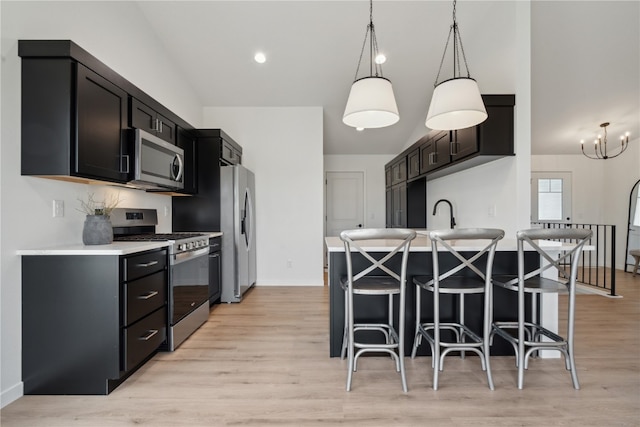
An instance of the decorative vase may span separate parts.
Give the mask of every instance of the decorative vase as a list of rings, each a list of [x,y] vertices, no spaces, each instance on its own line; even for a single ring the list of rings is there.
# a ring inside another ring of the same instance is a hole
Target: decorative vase
[[[101,245],[113,243],[113,228],[109,216],[103,215],[87,215],[84,223],[83,234],[83,243],[86,245]]]

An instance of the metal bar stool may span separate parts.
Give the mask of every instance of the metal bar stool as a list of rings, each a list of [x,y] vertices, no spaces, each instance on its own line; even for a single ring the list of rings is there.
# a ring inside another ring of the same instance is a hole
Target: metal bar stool
[[[580,389],[574,359],[574,343],[575,291],[579,257],[587,240],[591,237],[592,231],[588,229],[565,229],[536,229],[522,230],[517,233],[518,255],[518,277],[494,277],[494,284],[518,293],[518,322],[494,322],[491,334],[500,336],[512,344],[514,348],[518,370],[518,388],[523,389],[524,371],[528,366],[528,358],[537,350],[558,350],[564,355],[566,369],[570,371],[574,388]],[[556,293],[569,291],[567,335],[566,339],[542,326],[537,319],[537,296],[543,293]],[[548,263],[541,262],[541,266],[530,272],[524,272],[524,250],[525,242],[542,256]],[[554,258],[549,252],[559,252],[552,246],[541,247],[538,240],[547,240],[576,241],[575,246]],[[531,294],[531,321],[525,320],[525,294]],[[543,277],[542,272],[552,267],[557,268],[559,281]],[[564,266],[568,261],[570,265],[570,275],[566,273]],[[543,336],[548,339],[541,342]]]
[[[428,341],[431,348],[433,373],[433,389],[438,390],[439,372],[443,370],[444,357],[451,351],[459,351],[463,358],[465,351],[472,351],[480,357],[482,368],[486,372],[489,388],[494,389],[489,360],[489,341],[492,319],[492,287],[491,280],[494,255],[498,241],[504,237],[504,231],[499,229],[466,229],[433,231],[429,233],[432,248],[433,276],[417,276],[412,280],[417,287],[415,337],[411,357],[414,358],[423,337]],[[484,302],[482,336],[471,330],[465,323],[464,314],[465,310],[464,303],[466,294],[484,294]],[[440,309],[440,294],[458,294],[459,310],[457,321],[442,321]],[[433,322],[423,323],[420,317],[421,309],[421,289],[433,292]],[[467,257],[451,246],[463,240],[466,247],[474,247],[481,246],[479,250],[463,250],[472,254]],[[487,253],[484,269],[474,264],[482,258]],[[448,331],[453,339],[445,340],[442,335],[442,331]],[[440,271],[441,267],[452,263],[451,269]],[[445,254],[454,255],[444,260]]]
[[[396,370],[400,372],[403,391],[407,393],[407,387],[404,363],[404,356],[406,273],[409,250],[411,242],[416,236],[415,231],[407,229],[356,229],[341,232],[340,237],[344,243],[348,276],[341,278],[341,284],[346,291],[345,311],[347,326],[346,340],[342,345],[347,347],[348,361],[347,391],[351,391],[352,375],[356,370],[357,359],[366,352],[389,353],[396,362]],[[354,295],[367,296],[388,295],[388,318],[386,322],[376,323],[355,322],[354,317]],[[377,260],[361,246],[365,240],[376,240],[383,239],[388,243],[394,244],[389,253]],[[382,333],[383,342],[370,343],[356,340],[355,333],[359,331],[374,331]],[[397,330],[394,324],[393,295],[399,295],[399,313]],[[399,274],[392,270],[391,261],[400,251],[402,254]],[[364,258],[364,266],[358,272],[354,272],[354,264],[362,265],[360,262],[354,263],[353,255],[359,253]]]

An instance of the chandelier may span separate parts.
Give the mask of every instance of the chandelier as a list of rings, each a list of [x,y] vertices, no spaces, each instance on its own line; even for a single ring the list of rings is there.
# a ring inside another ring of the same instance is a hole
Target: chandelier
[[[383,77],[381,65],[384,61],[379,53],[372,16],[372,0],[370,0],[370,21],[367,27],[354,81],[351,88],[343,116],[343,121],[346,125],[361,129],[386,127],[395,124],[399,119],[399,114],[390,80]],[[358,79],[358,74],[367,42],[369,39],[369,76]]]
[[[456,0],[453,0],[453,22],[451,26],[434,86],[435,87],[425,123],[428,128],[436,130],[451,130],[467,128],[483,122],[488,116],[476,80],[471,78],[463,47],[456,16]],[[452,34],[453,34],[453,77],[438,83],[439,78]],[[466,77],[462,76],[460,68],[461,56],[466,70]]]
[[[583,155],[591,159],[605,159],[614,158],[618,156],[624,152],[628,146],[629,137],[630,133],[626,132],[624,135],[620,136],[621,144],[617,153],[613,155],[609,155],[607,151],[607,128],[610,124],[609,122],[605,122],[599,126],[604,129],[604,139],[600,133],[594,141],[594,155],[589,155],[585,153],[584,146],[584,140],[581,140],[581,147]]]

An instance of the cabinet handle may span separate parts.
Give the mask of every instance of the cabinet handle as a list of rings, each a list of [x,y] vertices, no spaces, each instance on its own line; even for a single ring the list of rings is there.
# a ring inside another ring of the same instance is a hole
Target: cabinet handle
[[[158,295],[159,292],[157,291],[150,291],[145,295],[141,295],[136,298],[142,300],[147,300],[157,295]]]
[[[151,118],[150,126],[150,130],[155,131],[157,131],[157,119],[153,118]]]
[[[121,164],[120,172],[128,174],[130,170],[129,169],[129,155],[122,155],[122,159],[125,160],[126,170],[123,171],[122,168],[122,161]]]
[[[154,265],[158,264],[158,261],[149,261],[151,262],[143,263],[136,264],[136,267],[144,267],[142,268],[150,267]]]
[[[147,335],[146,335],[137,339],[143,341],[147,341],[150,339],[158,333],[158,330],[149,330],[148,332],[147,330]]]
[[[216,258],[220,257],[220,253],[216,253],[209,255],[209,258]]]
[[[163,131],[163,122],[160,120],[158,120],[158,127],[157,131],[160,133],[164,132]]]

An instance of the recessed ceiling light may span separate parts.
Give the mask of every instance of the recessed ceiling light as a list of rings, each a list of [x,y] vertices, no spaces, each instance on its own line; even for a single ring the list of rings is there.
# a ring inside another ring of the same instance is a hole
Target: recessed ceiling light
[[[259,52],[255,54],[254,59],[256,62],[261,64],[266,62],[266,57],[264,53],[260,52]]]
[[[387,59],[385,55],[381,53],[379,53],[375,58],[375,63],[379,65],[380,65],[386,62],[386,58]]]
[[[356,127],[356,131],[362,131],[365,129],[362,127]]]

